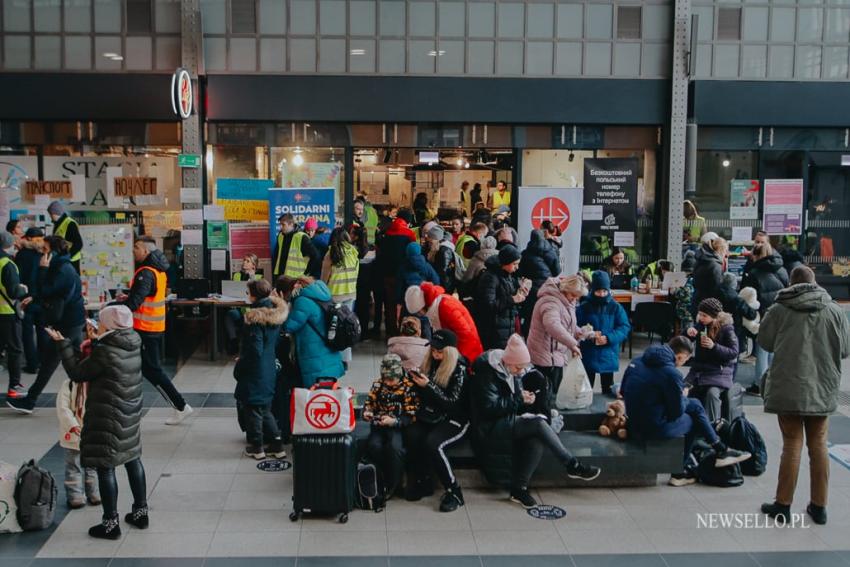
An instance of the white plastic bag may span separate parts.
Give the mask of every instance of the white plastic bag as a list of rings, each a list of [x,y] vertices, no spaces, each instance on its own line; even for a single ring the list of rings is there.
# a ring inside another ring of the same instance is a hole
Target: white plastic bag
[[[355,412],[353,406],[354,390],[349,387],[341,387],[335,382],[321,382],[308,389],[302,388],[293,389],[290,406],[290,418],[292,435],[339,434],[351,433],[355,426]]]
[[[0,461],[0,533],[16,533],[22,531],[17,519],[17,507],[14,496],[17,472],[19,467]]]
[[[573,356],[569,362],[564,368],[563,378],[556,396],[556,408],[561,409],[574,410],[588,408],[592,403],[593,397],[593,393],[588,376],[579,356]]]

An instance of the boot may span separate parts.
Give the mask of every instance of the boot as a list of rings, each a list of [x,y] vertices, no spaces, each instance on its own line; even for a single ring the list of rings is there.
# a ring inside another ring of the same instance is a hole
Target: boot
[[[806,511],[812,519],[814,523],[819,525],[823,525],[827,523],[827,512],[825,506],[818,506],[811,503],[807,506]]]
[[[445,492],[441,499],[439,510],[442,512],[454,512],[458,507],[466,505],[461,488],[455,484]]]
[[[782,519],[787,524],[790,520],[790,505],[783,505],[776,502],[771,503],[765,503],[761,505],[761,512],[776,520]]]
[[[103,518],[102,522],[99,524],[90,528],[88,533],[91,537],[100,539],[117,540],[121,538],[121,532],[117,514],[110,518]]]
[[[125,521],[139,529],[147,529],[149,525],[149,513],[147,505],[139,507],[133,504],[133,511],[125,516]]]

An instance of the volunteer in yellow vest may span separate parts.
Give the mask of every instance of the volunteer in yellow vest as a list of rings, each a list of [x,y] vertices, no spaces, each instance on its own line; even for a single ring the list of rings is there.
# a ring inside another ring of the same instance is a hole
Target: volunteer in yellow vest
[[[353,208],[354,220],[365,227],[367,236],[367,241],[370,247],[376,246],[376,235],[379,224],[379,215],[373,206],[365,201],[365,199],[359,197],[354,201]]]
[[[468,231],[459,237],[455,246],[455,250],[462,259],[465,267],[475,254],[481,247],[480,242],[487,236],[488,228],[486,224],[479,221],[472,223]]]
[[[683,240],[688,243],[693,244],[699,244],[700,240],[706,229],[706,221],[704,217],[700,216],[694,203],[689,200],[685,200],[683,204]]]
[[[149,236],[139,236],[133,245],[133,254],[137,268],[128,294],[117,298],[116,303],[124,305],[133,312],[134,328],[142,339],[142,375],[159,390],[160,394],[168,400],[174,409],[173,415],[164,422],[169,425],[178,425],[194,411],[186,402],[161,367],[161,339],[166,329],[166,307],[167,279],[166,274],[169,264],[163,253],[156,248],[155,240]]]
[[[499,211],[500,207],[505,206],[510,210],[511,200],[511,194],[508,190],[504,181],[497,182],[496,191],[489,195],[491,212],[495,212]]]
[[[18,269],[13,260],[7,252],[15,246],[14,236],[6,231],[0,231],[0,347],[6,351],[9,382],[7,393],[7,398],[18,398],[26,396],[28,390],[20,383],[21,373],[21,357],[23,352],[21,320],[17,317],[13,301],[27,296],[27,287],[21,284]]]
[[[278,220],[280,228],[273,251],[273,275],[275,280],[282,275],[296,278],[304,275],[319,276],[321,269],[321,260],[316,249],[311,240],[303,231],[297,229],[294,217],[288,213],[280,216]]]
[[[79,275],[80,269],[81,251],[83,247],[83,243],[77,222],[66,214],[63,204],[58,201],[53,201],[48,207],[48,212],[53,222],[53,235],[62,237],[68,242],[70,251],[70,259],[72,265]]]
[[[234,308],[227,311],[224,323],[227,340],[227,347],[229,355],[234,355],[238,354],[238,339],[242,326],[244,313],[248,310],[245,308]],[[262,280],[264,275],[257,273],[259,259],[256,254],[248,254],[242,258],[241,270],[232,275],[232,281],[241,281]]]
[[[351,242],[350,236],[344,227],[337,227],[331,232],[329,249],[322,263],[321,279],[326,283],[330,291],[333,302],[345,305],[353,312],[355,311],[355,299],[357,295],[357,283],[360,266],[360,262],[358,250]],[[341,353],[343,362],[347,364],[351,359],[351,349],[346,349]]]

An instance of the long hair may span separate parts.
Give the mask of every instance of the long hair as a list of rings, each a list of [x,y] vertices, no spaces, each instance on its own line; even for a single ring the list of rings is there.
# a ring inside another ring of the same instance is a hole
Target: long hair
[[[335,227],[331,233],[330,237],[329,252],[332,266],[338,266],[344,263],[345,256],[345,243],[350,243],[351,241],[348,233],[344,227]]]
[[[442,349],[444,357],[436,369],[433,379],[434,383],[441,388],[444,389],[448,386],[449,380],[457,365],[460,356],[457,348],[451,346],[447,346]],[[434,363],[436,362],[429,351],[423,362],[422,369],[423,374],[430,377]]]
[[[59,236],[55,236],[51,235],[44,238],[44,242],[48,245],[51,251],[56,253],[58,256],[67,255],[69,252],[69,246],[67,241],[63,238]]]
[[[758,260],[764,258],[769,257],[773,255],[773,248],[770,243],[764,242],[766,243],[760,243],[754,246],[753,251],[753,259]]]
[[[303,288],[308,286],[316,281],[312,277],[304,275],[296,278],[288,276],[281,276],[276,280],[275,288],[281,296],[286,299],[290,298],[296,285],[300,285]]]

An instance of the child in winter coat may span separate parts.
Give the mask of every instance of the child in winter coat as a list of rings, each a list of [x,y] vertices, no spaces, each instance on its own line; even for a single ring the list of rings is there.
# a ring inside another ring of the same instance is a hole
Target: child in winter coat
[[[400,328],[401,336],[388,338],[388,352],[397,355],[401,358],[403,369],[408,370],[420,367],[429,351],[429,343],[427,339],[421,337],[421,323],[418,317],[414,316],[408,316],[402,319]]]
[[[373,384],[364,405],[363,418],[372,424],[367,443],[367,452],[371,461],[376,465],[382,477],[386,500],[396,493],[404,470],[402,429],[414,422],[418,407],[418,399],[414,385],[403,368],[401,358],[395,354],[388,354],[383,357],[381,364],[381,378]]]
[[[622,306],[613,299],[610,292],[610,277],[606,271],[596,271],[592,273],[590,293],[586,300],[579,305],[576,311],[578,325],[582,327],[589,324],[596,332],[581,343],[582,360],[593,388],[597,372],[601,375],[601,390],[603,395],[612,395],[613,374],[619,371],[619,346],[628,337],[631,327],[626,313]]]
[[[739,291],[739,296],[749,308],[753,310],[754,314],[754,317],[744,317],[742,320],[742,325],[744,329],[754,337],[758,334],[760,325],[760,317],[759,313],[760,303],[757,299],[757,293],[755,289],[751,287],[744,287]]]
[[[79,460],[80,454],[80,438],[85,412],[85,406],[88,390],[88,382],[77,383],[65,378],[58,392],[56,400],[56,407],[60,430],[60,446],[65,449],[65,487],[67,504],[70,509],[78,509],[86,506],[86,501],[93,506],[101,504],[96,469],[89,467],[81,468]],[[87,334],[89,338],[81,344],[81,354],[87,357],[91,352],[91,337],[96,330],[87,323]]]

